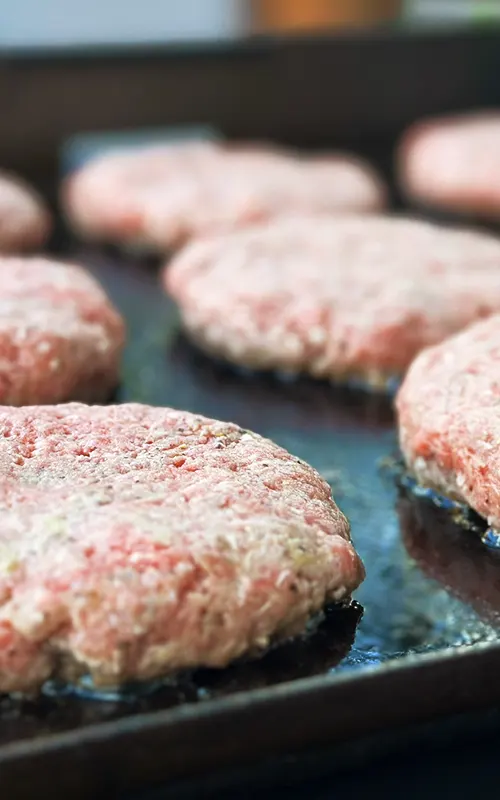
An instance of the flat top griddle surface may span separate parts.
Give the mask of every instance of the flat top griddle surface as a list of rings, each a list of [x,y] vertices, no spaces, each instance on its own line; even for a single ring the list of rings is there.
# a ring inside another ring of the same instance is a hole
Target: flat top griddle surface
[[[202,703],[235,693],[314,675],[345,673],[416,653],[445,650],[459,645],[495,641],[499,631],[500,593],[490,592],[486,602],[477,602],[486,562],[490,585],[494,576],[500,584],[500,560],[475,541],[474,559],[462,556],[459,580],[432,565],[432,547],[423,554],[415,544],[408,516],[403,514],[390,464],[397,450],[391,399],[305,380],[284,383],[270,376],[240,374],[207,358],[190,345],[181,332],[175,308],[160,290],[157,265],[108,252],[69,246],[65,254],[85,264],[103,284],[128,321],[129,339],[117,401],[168,405],[235,422],[271,438],[318,469],[331,486],[334,497],[351,521],[353,538],[367,568],[367,578],[355,596],[357,603],[346,609],[331,608],[317,631],[306,639],[277,649],[260,660],[241,664],[222,671],[201,670],[152,691],[132,687],[122,698],[110,697],[99,700],[84,696],[68,696],[56,688],[39,702],[19,704],[6,699],[0,706],[0,744],[187,703]],[[457,538],[462,545],[468,534],[463,532]],[[400,517],[405,530],[401,536]]]
[[[318,469],[332,487],[333,496],[351,521],[353,540],[365,563],[367,576],[350,606],[328,608],[318,628],[303,639],[275,648],[259,660],[238,663],[224,670],[200,670],[161,684],[129,687],[120,695],[96,696],[91,689],[74,692],[50,685],[39,700],[29,702],[0,697],[0,779],[15,797],[38,797],[40,781],[51,782],[55,768],[60,776],[55,797],[93,798],[103,785],[128,791],[165,781],[250,763],[272,754],[284,754],[333,742],[352,742],[376,731],[392,732],[403,726],[452,712],[481,709],[500,699],[497,677],[500,666],[500,553],[487,550],[476,534],[450,526],[450,516],[426,502],[400,494],[394,475],[398,449],[391,398],[304,380],[285,383],[271,376],[240,373],[201,354],[182,334],[176,309],[160,288],[157,263],[67,241],[57,255],[84,264],[101,282],[128,322],[128,339],[120,386],[114,400],[172,406],[237,423],[271,438]]]
[[[366,565],[367,577],[355,596],[364,609],[352,650],[336,668],[340,672],[366,663],[373,664],[417,651],[421,652],[492,639],[497,637],[497,625],[478,616],[469,606],[452,597],[444,588],[426,577],[409,555],[400,533],[396,488],[390,461],[398,452],[391,398],[350,391],[307,380],[282,382],[269,376],[241,374],[206,357],[189,344],[181,332],[175,307],[162,293],[155,267],[83,251],[78,257],[99,278],[129,321],[130,338],[125,360],[123,384],[119,391],[118,401],[169,405],[217,418],[230,420],[272,439],[296,455],[312,464],[331,485],[334,497],[351,522],[353,539]]]

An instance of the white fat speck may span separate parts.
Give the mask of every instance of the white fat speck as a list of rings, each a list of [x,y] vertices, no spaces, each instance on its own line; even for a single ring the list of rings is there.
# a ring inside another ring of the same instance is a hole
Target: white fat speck
[[[47,353],[50,351],[51,347],[48,341],[42,341],[38,343],[37,348],[38,352],[42,354]]]
[[[41,625],[44,621],[44,614],[40,611],[32,611],[30,619],[33,626],[37,626]]]
[[[284,344],[286,349],[291,351],[300,350],[302,346],[302,344],[299,337],[291,334],[287,334],[284,338]]]
[[[310,343],[319,345],[324,343],[327,338],[325,330],[319,327],[312,327],[308,332],[308,338]]]
[[[282,570],[279,575],[276,581],[276,586],[278,587],[284,584],[290,576],[291,574],[289,570]]]
[[[192,570],[191,566],[187,564],[182,563],[178,563],[174,568],[173,571],[176,575],[181,576],[187,574],[189,574]]]
[[[58,370],[60,366],[60,359],[56,358],[54,358],[50,360],[49,365],[49,369],[54,372]]]
[[[159,578],[158,573],[152,570],[148,570],[142,575],[141,579],[141,583],[146,587],[150,588],[154,588],[159,584]]]

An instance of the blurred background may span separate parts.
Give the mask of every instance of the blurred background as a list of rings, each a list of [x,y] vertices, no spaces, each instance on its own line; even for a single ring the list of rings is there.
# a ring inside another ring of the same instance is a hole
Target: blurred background
[[[446,23],[455,20],[483,21],[500,17],[500,3],[496,0],[201,0],[183,0],[179,2],[165,2],[161,0],[88,0],[84,4],[77,0],[18,0],[0,5],[0,44],[7,46],[21,46],[66,45],[74,43],[153,42],[192,40],[237,37],[252,32],[314,29],[344,25],[358,25],[400,21],[428,21]]]
[[[389,164],[392,144],[403,129],[421,116],[500,105],[500,0],[179,0],[18,0],[0,3],[0,102],[7,111],[0,127],[0,164],[38,179],[59,169],[61,147],[76,135],[99,132],[160,131],[160,138],[174,128],[210,131],[227,138],[268,140],[304,147],[350,147]]]

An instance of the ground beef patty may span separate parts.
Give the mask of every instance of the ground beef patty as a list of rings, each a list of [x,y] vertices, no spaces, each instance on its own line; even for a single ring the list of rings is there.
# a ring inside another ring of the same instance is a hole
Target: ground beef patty
[[[20,252],[35,249],[44,243],[50,231],[51,223],[49,214],[42,200],[34,190],[19,179],[6,173],[0,172],[0,253]]]
[[[407,194],[418,200],[436,207],[483,216],[500,218],[500,112],[487,112],[425,121],[414,125],[404,136],[399,149],[398,158],[401,183]]]
[[[142,243],[157,249],[168,249],[183,243],[193,236],[232,229],[288,211],[372,210],[383,206],[385,194],[381,181],[366,163],[345,155],[308,158],[278,150],[253,147],[227,147],[209,143],[149,148],[104,156],[90,163],[68,179],[63,190],[63,203],[71,223],[84,236],[124,243]]]
[[[0,261],[0,405],[25,405],[73,400],[95,401],[106,399],[117,383],[119,360],[124,339],[124,328],[122,320],[94,279],[81,268],[40,258],[2,257]]]
[[[467,503],[495,529],[500,531],[500,316],[496,315],[478,323],[443,343],[422,353],[412,365],[398,395],[397,404],[401,447],[408,467],[421,484],[433,487],[451,498]]]
[[[168,291],[178,302],[186,329],[203,348],[230,361],[254,368],[286,370],[340,380],[360,375],[375,386],[383,386],[388,378],[401,375],[413,358],[423,347],[437,342],[472,321],[500,309],[500,241],[482,234],[443,228],[419,221],[371,216],[315,217],[286,218],[229,235],[192,243],[167,266],[164,279]]]
[[[0,572],[0,691],[33,690],[50,676],[70,677],[89,671],[97,685],[116,685],[132,679],[146,679],[201,665],[221,667],[240,656],[266,648],[271,640],[302,633],[308,619],[326,603],[345,599],[364,577],[363,567],[349,540],[349,525],[331,498],[329,486],[313,469],[268,440],[230,424],[171,409],[134,405],[99,407],[71,404],[49,407],[0,409]]]

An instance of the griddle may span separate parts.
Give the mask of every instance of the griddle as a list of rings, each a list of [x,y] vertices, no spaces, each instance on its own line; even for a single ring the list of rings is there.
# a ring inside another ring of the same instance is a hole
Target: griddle
[[[173,406],[238,423],[268,436],[317,468],[330,483],[334,496],[351,521],[354,541],[367,567],[367,577],[351,606],[328,608],[317,630],[304,639],[277,648],[259,660],[236,664],[225,671],[200,670],[159,686],[129,687],[123,695],[97,698],[82,690],[78,695],[52,685],[38,702],[0,699],[0,785],[6,797],[31,798],[49,790],[53,799],[110,797],[186,778],[200,778],[222,769],[253,765],[263,760],[373,738],[382,742],[389,731],[397,738],[409,725],[439,720],[450,714],[478,713],[500,703],[499,592],[491,591],[478,603],[476,582],[468,582],[468,568],[452,571],[427,565],[433,556],[445,561],[454,557],[440,537],[448,535],[433,506],[415,520],[413,500],[400,492],[393,467],[398,454],[391,398],[304,380],[285,383],[264,375],[243,375],[200,354],[182,335],[176,310],[158,287],[158,262],[76,242],[60,223],[51,249],[58,255],[80,261],[100,280],[128,321],[129,338],[117,400]],[[134,87],[146,76],[142,112],[129,101],[133,125],[204,123],[235,137],[257,135],[287,144],[330,145],[345,143],[376,160],[390,181],[391,147],[402,125],[425,113],[500,103],[499,90],[489,70],[500,65],[500,36],[491,32],[447,36],[443,34],[351,36],[332,41],[280,40],[196,53],[6,54],[0,61],[0,98],[5,77],[10,74],[13,92],[29,85],[35,108],[19,100],[0,139],[5,166],[19,166],[55,197],[55,144],[81,129],[124,126],[122,100],[113,121],[111,96],[131,78]],[[365,77],[374,57],[379,76],[387,79],[390,103],[379,118],[369,80],[362,89],[353,66],[364,51]],[[286,68],[296,75],[299,64],[304,71],[296,84],[298,102],[283,120],[272,102]],[[475,539],[471,570],[500,585],[500,563]],[[346,86],[331,89],[323,80],[325,69],[349,65],[357,90],[351,107],[345,100]],[[168,109],[160,78],[168,72],[183,106],[175,118],[158,112],[159,97]],[[64,121],[53,92],[63,85],[74,89]],[[220,81],[221,95],[204,96],[202,116],[193,101],[210,82]],[[239,71],[243,80],[239,111],[232,106],[234,74]],[[448,68],[432,84],[428,63],[434,57]],[[305,102],[304,74],[315,80],[313,95]],[[424,73],[428,91],[408,95]],[[18,135],[24,126],[27,138],[25,160]],[[267,95],[256,99],[252,74]],[[254,105],[242,110],[251,85]],[[453,543],[472,533],[454,530]],[[195,87],[190,103],[182,92]],[[43,122],[43,100],[50,112]],[[88,98],[93,85],[98,102]]]
[[[21,703],[5,699],[0,706],[0,780],[14,792],[38,790],[38,780],[57,770],[56,796],[90,797],[104,779],[112,789],[147,785],[333,741],[343,742],[361,735],[449,713],[486,707],[500,698],[497,679],[500,664],[499,623],[492,615],[478,614],[468,601],[462,602],[438,582],[428,578],[411,557],[400,532],[398,490],[392,467],[397,447],[390,399],[305,380],[287,383],[261,375],[241,375],[206,358],[188,343],[180,330],[176,309],[158,288],[157,265],[68,243],[59,249],[84,264],[101,281],[129,322],[129,340],[117,402],[135,401],[182,408],[236,422],[269,437],[315,466],[330,483],[335,497],[351,521],[354,540],[367,566],[367,577],[351,607],[329,609],[315,634],[271,652],[261,660],[239,664],[222,671],[202,670],[160,687],[132,687],[121,697],[71,696],[53,686],[39,702]]]

